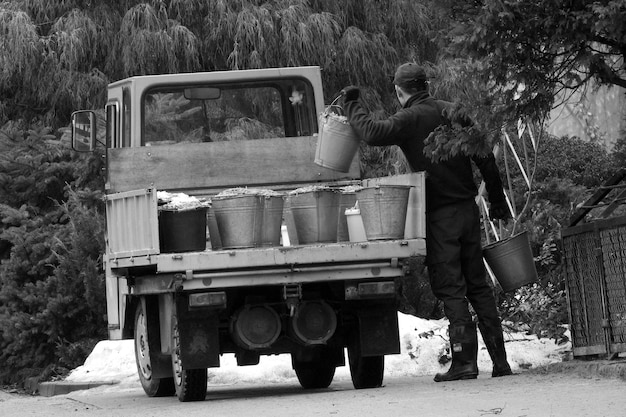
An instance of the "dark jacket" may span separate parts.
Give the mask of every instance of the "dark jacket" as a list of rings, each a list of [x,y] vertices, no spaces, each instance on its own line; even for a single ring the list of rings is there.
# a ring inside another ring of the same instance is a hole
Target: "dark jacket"
[[[475,198],[477,191],[472,172],[471,159],[476,163],[486,184],[489,200],[492,204],[504,201],[501,178],[493,154],[483,157],[460,155],[434,164],[424,153],[424,141],[439,125],[451,123],[443,115],[443,110],[449,103],[435,99],[426,92],[411,96],[403,108],[386,120],[374,121],[357,100],[347,101],[344,106],[347,118],[359,137],[368,144],[374,146],[396,145],[401,148],[412,170],[426,172],[426,210],[431,211],[446,205],[464,201]]]

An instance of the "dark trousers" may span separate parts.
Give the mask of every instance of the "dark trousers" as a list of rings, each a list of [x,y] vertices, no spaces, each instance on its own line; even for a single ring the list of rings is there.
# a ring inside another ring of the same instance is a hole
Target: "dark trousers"
[[[492,288],[488,283],[482,256],[480,217],[478,207],[472,199],[464,202],[445,206],[426,214],[426,233],[427,263],[432,291],[437,298],[443,302],[446,316],[451,326],[460,325],[471,322],[472,318],[468,308],[468,300],[478,317],[478,321],[484,326],[501,331],[501,325]]]

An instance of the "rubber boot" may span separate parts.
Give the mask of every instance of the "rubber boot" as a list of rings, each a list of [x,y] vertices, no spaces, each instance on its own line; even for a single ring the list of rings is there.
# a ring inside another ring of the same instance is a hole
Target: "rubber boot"
[[[498,377],[512,375],[513,373],[507,360],[507,356],[501,327],[494,329],[479,324],[479,328],[483,337],[484,342],[493,363],[492,377]]]
[[[478,375],[477,358],[478,347],[476,326],[474,322],[458,325],[451,325],[449,328],[451,353],[452,353],[452,361],[449,370],[445,373],[437,373],[434,378],[434,382],[451,381],[469,379],[476,379]]]

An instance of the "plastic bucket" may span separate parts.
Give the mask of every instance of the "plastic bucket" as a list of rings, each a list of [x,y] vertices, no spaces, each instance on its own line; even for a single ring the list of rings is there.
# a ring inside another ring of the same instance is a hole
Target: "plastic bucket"
[[[488,245],[483,248],[483,255],[487,263],[494,274],[500,285],[505,292],[513,291],[523,286],[537,281],[538,278],[527,232],[525,231],[508,238],[493,243]]]
[[[316,152],[314,162],[323,167],[342,172],[348,172],[359,147],[360,140],[356,135],[354,131],[347,121],[340,120],[338,115],[326,112],[320,116],[319,123],[319,131]]]
[[[281,233],[282,217],[284,204],[284,200],[282,196],[263,196],[263,209],[262,228],[260,246],[279,246],[281,239]]]
[[[411,187],[409,186],[391,185],[380,185],[378,186],[365,188],[356,192],[360,212],[368,240],[399,239],[404,239],[408,199]]]
[[[362,219],[359,208],[349,208],[345,210],[345,216],[347,221],[347,225],[349,237],[350,242],[359,242],[366,241],[367,237]]]
[[[237,195],[233,196],[223,197],[212,199],[213,210],[223,249],[245,248],[254,247],[261,241],[263,217],[263,204],[262,197],[255,195]]]
[[[349,234],[346,211],[346,209],[349,209],[355,206],[356,200],[356,192],[343,192],[340,194],[339,211],[338,217],[337,236],[337,242],[342,242],[351,240]]]
[[[339,208],[339,203],[340,193],[332,190],[316,190],[287,196],[289,209],[291,212],[299,243],[302,244],[322,242],[336,242]]]
[[[159,238],[160,252],[165,253],[195,251],[202,251],[206,249],[207,207],[200,207],[195,209],[183,210],[159,210],[158,215]]]

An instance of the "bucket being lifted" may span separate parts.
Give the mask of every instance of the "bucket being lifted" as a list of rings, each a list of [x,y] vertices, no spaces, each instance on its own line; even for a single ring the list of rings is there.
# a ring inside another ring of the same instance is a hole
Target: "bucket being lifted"
[[[537,281],[538,277],[533,257],[527,232],[525,231],[505,239],[489,244],[483,248],[483,256],[498,281],[504,292],[508,292],[513,291],[523,286]]]
[[[316,152],[314,162],[320,166],[342,172],[348,172],[358,149],[360,141],[345,117],[341,113],[344,111],[334,103],[342,96],[338,96],[326,109],[319,119],[319,131]]]

